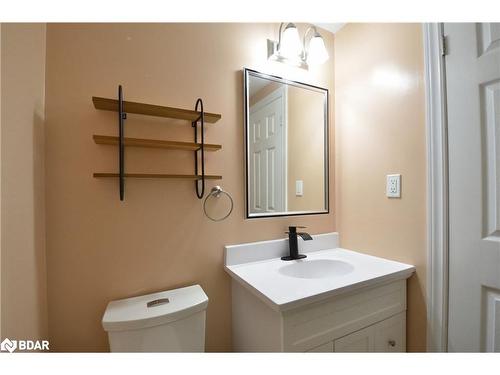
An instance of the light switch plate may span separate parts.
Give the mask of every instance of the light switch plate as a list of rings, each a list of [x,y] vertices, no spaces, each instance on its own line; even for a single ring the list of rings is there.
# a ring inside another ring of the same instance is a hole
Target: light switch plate
[[[400,198],[401,196],[401,174],[389,174],[391,175],[387,175],[386,186],[386,196],[390,198]]]
[[[296,196],[303,196],[303,180],[296,180]]]

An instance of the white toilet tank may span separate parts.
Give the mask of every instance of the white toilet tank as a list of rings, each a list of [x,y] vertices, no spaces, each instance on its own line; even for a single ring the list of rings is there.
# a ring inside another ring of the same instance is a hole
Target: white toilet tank
[[[205,343],[205,328],[206,310],[208,303],[208,298],[199,284],[187,287],[136,297],[113,301],[108,304],[102,320],[103,327],[108,333],[111,352],[203,352]]]

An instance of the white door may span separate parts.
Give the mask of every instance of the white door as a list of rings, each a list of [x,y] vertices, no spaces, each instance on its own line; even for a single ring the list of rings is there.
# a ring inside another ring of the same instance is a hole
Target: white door
[[[250,213],[269,213],[286,211],[285,170],[286,166],[285,159],[285,129],[284,90],[279,89],[252,106],[249,115],[249,160],[250,164],[249,175],[251,189],[252,193],[250,197]]]
[[[450,221],[448,350],[456,352],[500,351],[500,24],[446,24],[444,29],[447,40],[446,72],[448,109]]]

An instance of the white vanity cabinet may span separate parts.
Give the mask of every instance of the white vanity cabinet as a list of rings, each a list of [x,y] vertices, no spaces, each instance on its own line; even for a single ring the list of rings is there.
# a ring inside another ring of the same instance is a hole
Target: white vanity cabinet
[[[278,257],[286,251],[286,244],[279,240],[226,247],[225,268],[232,278],[232,324],[233,350],[240,352],[406,352],[406,282],[415,270],[413,266],[344,249],[337,247],[337,233],[313,236],[317,248],[301,248],[308,258],[298,261],[284,262]]]
[[[341,295],[300,307],[281,312],[272,309],[236,281],[232,281],[233,335],[233,350],[239,352],[406,352],[406,280],[399,280],[373,287],[364,288],[355,292]]]

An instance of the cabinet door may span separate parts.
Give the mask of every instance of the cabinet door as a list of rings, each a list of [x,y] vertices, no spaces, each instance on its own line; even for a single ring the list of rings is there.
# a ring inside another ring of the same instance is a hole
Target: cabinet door
[[[403,312],[374,325],[375,331],[375,352],[406,352],[406,313]]]
[[[406,352],[406,311],[392,317],[343,337],[334,341],[334,352]]]
[[[334,341],[334,351],[337,352],[373,352],[375,343],[375,330],[373,325],[350,334]]]

